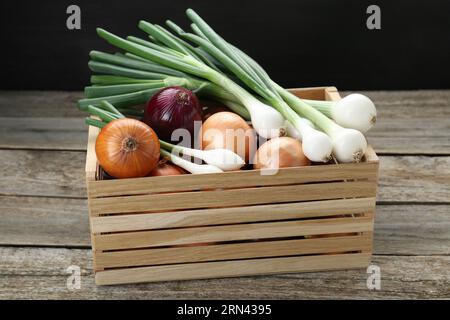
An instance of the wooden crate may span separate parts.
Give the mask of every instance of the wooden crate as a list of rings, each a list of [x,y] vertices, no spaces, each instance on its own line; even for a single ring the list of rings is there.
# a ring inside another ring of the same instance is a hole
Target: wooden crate
[[[257,275],[366,267],[371,259],[378,166],[378,159],[372,148],[368,149],[363,162],[355,164],[334,164],[280,169],[276,175],[261,175],[258,170],[250,170],[215,174],[154,177],[114,180],[103,180],[95,155],[95,142],[98,132],[98,128],[90,127],[86,165],[86,175],[95,276],[97,285]],[[306,98],[334,100],[341,98],[335,87],[292,89],[296,95]]]

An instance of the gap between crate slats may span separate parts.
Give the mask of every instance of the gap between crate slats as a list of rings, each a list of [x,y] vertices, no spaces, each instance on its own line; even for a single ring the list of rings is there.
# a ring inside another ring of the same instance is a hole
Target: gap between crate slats
[[[249,240],[261,238],[270,238],[289,237],[338,233],[373,231],[373,216],[363,216],[352,218],[336,218],[312,220],[258,223],[205,227],[200,227],[173,229],[150,231],[130,232],[114,234],[107,234],[93,235],[93,244],[94,250],[114,250],[140,248],[199,243],[242,240]]]
[[[174,247],[170,248],[133,250],[112,252],[96,252],[96,258],[95,269],[144,266],[170,264],[243,259],[282,256],[294,256],[312,254],[319,254],[337,252],[362,251],[368,252],[371,251],[372,241],[372,232],[364,232],[366,233],[349,236],[340,236],[324,238],[299,239],[287,240],[275,240],[243,243],[215,244],[204,246]]]
[[[370,263],[371,254],[367,253],[356,253],[354,254],[342,254],[330,255],[308,256],[246,260],[197,263],[176,265],[145,267],[100,271],[96,273],[95,277],[97,285],[107,285],[128,283],[181,280],[202,279],[221,277],[229,277],[255,275],[275,274],[297,272],[303,272],[320,271],[364,267]]]

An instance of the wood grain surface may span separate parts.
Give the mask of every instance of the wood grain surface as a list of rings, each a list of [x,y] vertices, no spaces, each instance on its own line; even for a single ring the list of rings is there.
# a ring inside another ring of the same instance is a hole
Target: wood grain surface
[[[450,91],[429,91],[376,91],[362,92],[370,97],[377,106],[378,118],[377,124],[368,134],[368,140],[379,154],[407,154],[450,155]],[[61,150],[86,150],[86,126],[83,120],[84,115],[76,108],[76,101],[82,97],[82,92],[51,92],[29,91],[22,92],[0,91],[0,107],[2,111],[0,115],[0,148],[56,149]],[[18,129],[14,122],[27,124],[24,128]],[[62,136],[49,137],[58,129]],[[344,91],[343,96],[348,93]]]
[[[178,281],[147,284],[98,287],[94,285],[90,245],[84,169],[87,134],[82,115],[75,107],[76,100],[81,96],[81,92],[0,92],[0,245],[0,299],[25,299],[36,298],[59,299],[119,299],[184,298],[267,298],[287,299],[308,298],[368,298],[411,299],[450,298],[450,171],[450,91],[418,91],[366,92],[378,106],[378,124],[368,135],[368,140],[381,157],[372,263],[381,267],[381,290],[369,291],[366,286],[367,270],[339,271],[192,281]],[[66,282],[69,274],[65,271],[72,264],[82,268],[82,286],[80,290],[67,290]]]

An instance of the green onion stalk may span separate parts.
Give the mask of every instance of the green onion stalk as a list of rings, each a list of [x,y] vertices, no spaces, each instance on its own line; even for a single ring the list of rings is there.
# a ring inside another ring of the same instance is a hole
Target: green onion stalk
[[[138,26],[145,31],[150,33],[152,37],[166,45],[170,49],[160,46],[164,50],[160,50],[139,44],[119,37],[100,28],[97,29],[97,34],[111,44],[132,54],[148,60],[152,62],[190,75],[196,77],[208,80],[224,90],[233,94],[236,98],[250,113],[253,125],[258,134],[266,138],[283,135],[284,131],[284,119],[280,113],[260,101],[240,86],[227,77],[222,73],[209,65],[186,49],[182,52],[183,44],[173,35],[169,36],[167,31],[162,31],[160,27],[141,21]]]
[[[339,125],[322,113],[301,99],[271,80],[273,85],[277,91],[294,110],[308,119],[327,134],[331,138],[333,145],[333,153],[337,160],[342,163],[355,162],[360,162],[366,152],[367,146],[367,142],[363,134],[358,130],[350,128],[345,128]],[[265,73],[261,66],[251,58],[240,50],[236,49],[236,52],[239,52],[242,58],[246,60],[253,68]]]
[[[187,15],[193,23],[191,26],[196,34],[184,32],[182,29],[172,22],[168,20],[167,25],[181,37],[196,44],[200,47],[217,61],[224,67],[237,77],[249,88],[265,102],[271,105],[283,115],[288,120],[289,124],[299,132],[302,139],[302,145],[304,153],[310,160],[318,162],[326,162],[331,159],[332,145],[328,136],[310,126],[309,122],[298,115],[284,100],[279,93],[266,73],[254,68],[229,44],[222,38],[197,14],[191,9],[187,9]]]

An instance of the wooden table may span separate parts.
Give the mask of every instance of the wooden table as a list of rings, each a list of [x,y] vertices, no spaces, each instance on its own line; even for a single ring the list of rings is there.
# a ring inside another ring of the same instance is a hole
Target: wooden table
[[[33,298],[56,299],[96,299],[207,298],[264,298],[287,299],[310,298],[450,298],[450,91],[374,92],[366,92],[378,106],[379,122],[368,138],[381,158],[373,263],[381,269],[381,290],[369,290],[366,285],[368,275],[365,270],[359,270],[267,276],[100,287],[95,286],[93,278],[84,174],[85,152],[87,133],[82,114],[75,108],[75,103],[82,95],[78,92],[3,92],[0,98],[0,299],[26,299]],[[69,290],[66,284],[69,274],[66,269],[73,264],[81,268],[81,290]]]

